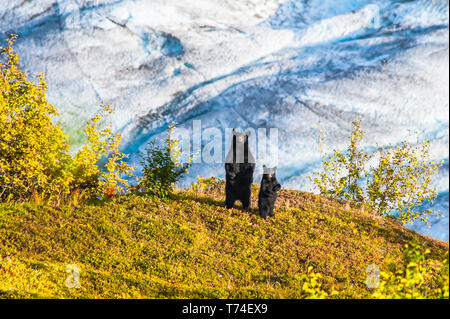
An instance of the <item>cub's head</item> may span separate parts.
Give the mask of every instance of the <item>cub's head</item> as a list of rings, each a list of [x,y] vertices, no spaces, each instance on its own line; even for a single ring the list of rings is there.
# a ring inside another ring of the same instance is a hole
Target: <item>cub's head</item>
[[[251,135],[251,131],[248,131],[244,133],[240,132],[238,132],[233,128],[232,132],[233,136],[233,139],[236,139],[236,143],[243,144],[248,141],[249,136]]]
[[[266,178],[271,179],[276,177],[276,174],[277,166],[273,167],[274,168],[269,168],[265,165],[263,165],[263,178]]]

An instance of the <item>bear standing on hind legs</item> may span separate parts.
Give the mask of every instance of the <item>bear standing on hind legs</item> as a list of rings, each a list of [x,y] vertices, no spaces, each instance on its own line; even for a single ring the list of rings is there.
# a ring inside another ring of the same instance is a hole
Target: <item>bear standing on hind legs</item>
[[[281,185],[278,182],[276,176],[276,171],[277,167],[272,168],[268,168],[263,164],[263,176],[261,182],[260,189],[258,197],[258,204],[260,216],[265,219],[269,216],[274,216],[273,212],[276,199],[277,199],[277,192],[281,189]]]
[[[251,133],[250,131],[243,133],[236,132],[233,128],[232,143],[225,162],[226,180],[225,193],[226,197],[225,204],[228,209],[233,207],[236,200],[240,200],[244,209],[249,209],[251,205],[251,187],[253,180],[253,175],[255,168],[255,160],[248,146],[248,139]]]

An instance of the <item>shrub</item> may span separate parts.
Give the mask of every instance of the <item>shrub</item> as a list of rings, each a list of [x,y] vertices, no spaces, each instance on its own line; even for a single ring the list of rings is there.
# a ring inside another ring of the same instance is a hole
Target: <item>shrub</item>
[[[345,153],[334,150],[332,154],[323,160],[323,171],[316,173],[314,177],[310,178],[318,188],[321,194],[330,196],[353,203],[377,212],[381,215],[396,212],[396,218],[404,223],[409,223],[418,218],[425,221],[432,210],[422,208],[424,203],[433,201],[437,195],[436,189],[431,186],[432,177],[442,165],[430,160],[430,145],[429,141],[413,145],[405,141],[396,146],[379,147],[377,152],[365,152],[360,149],[360,143],[365,132],[361,128],[361,121],[354,120],[353,125],[353,131],[350,137],[350,145]],[[377,165],[369,165],[369,161],[376,158],[374,156],[379,156]]]
[[[56,108],[47,101],[46,97],[47,87],[42,74],[38,75],[38,83],[34,83],[28,79],[27,74],[18,68],[18,56],[13,50],[12,45],[17,36],[13,35],[8,40],[9,47],[0,47],[0,57],[4,62],[0,63],[0,156],[0,200],[6,198],[18,199],[31,197],[33,193],[39,192],[44,195],[56,194],[60,195],[69,193],[72,178],[68,169],[71,159],[67,137],[59,125],[54,125],[51,118],[58,115]]]
[[[379,288],[375,290],[372,296],[375,298],[409,299],[426,298],[449,298],[449,280],[448,251],[443,260],[439,261],[433,260],[428,257],[430,252],[429,250],[423,250],[419,243],[414,242],[411,244],[406,244],[404,262],[396,272],[380,272],[381,279]]]
[[[122,175],[132,176],[133,169],[124,161],[128,156],[119,151],[119,147],[121,140],[120,134],[113,133],[111,129],[111,121],[105,127],[101,123],[107,116],[113,113],[113,109],[108,105],[102,106],[103,112],[94,116],[88,123],[85,132],[87,136],[86,144],[77,152],[74,158],[74,178],[73,187],[77,189],[85,189],[89,191],[91,196],[96,196],[109,197],[118,192],[122,192],[129,187],[127,180],[121,177]],[[108,157],[104,170],[99,169],[98,164],[104,157]]]
[[[432,177],[441,165],[429,160],[430,156],[430,145],[429,141],[416,145],[412,145],[404,141],[400,145],[390,148],[380,149],[379,165],[369,170],[370,177],[367,182],[367,200],[369,207],[383,214],[393,211],[397,212],[397,219],[404,223],[410,223],[417,218],[427,222],[427,215],[431,214],[432,210],[428,209],[424,209],[422,205],[426,202],[433,202],[437,196],[437,192],[431,185]]]
[[[181,152],[179,146],[179,140],[172,137],[173,130],[175,129],[175,124],[170,124],[167,135],[161,146],[156,140],[150,141],[146,150],[146,155],[141,162],[143,169],[143,175],[138,185],[139,189],[140,189],[147,193],[161,197],[166,197],[169,193],[173,191],[173,187],[176,182],[180,181],[183,176],[187,173],[192,161],[192,157],[189,157],[188,161],[184,164],[181,160]]]
[[[0,200],[53,199],[58,202],[63,198],[75,193],[78,199],[81,192],[89,197],[112,195],[124,189],[127,185],[125,180],[120,177],[124,174],[131,175],[131,169],[124,161],[125,155],[120,152],[118,148],[121,139],[120,135],[111,132],[111,122],[105,127],[100,122],[113,111],[110,106],[103,106],[104,113],[95,116],[89,121],[86,129],[87,141],[77,154],[71,155],[67,136],[63,131],[59,123],[53,123],[53,118],[59,115],[55,107],[46,99],[47,85],[42,74],[38,75],[38,84],[29,80],[27,74],[19,69],[19,58],[12,46],[17,36],[13,34],[8,40],[8,47],[0,47],[0,73]],[[102,158],[106,158],[105,172],[98,169],[98,163]]]

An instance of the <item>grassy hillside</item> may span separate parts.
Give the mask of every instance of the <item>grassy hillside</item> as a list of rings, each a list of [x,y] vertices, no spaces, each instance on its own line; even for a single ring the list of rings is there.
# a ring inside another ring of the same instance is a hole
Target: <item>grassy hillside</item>
[[[367,264],[376,264],[383,270],[394,270],[403,263],[404,245],[415,239],[431,250],[430,257],[440,259],[449,250],[448,243],[432,239],[409,230],[391,218],[383,218],[316,195],[297,191],[281,190],[273,219],[262,220],[255,209],[249,212],[236,208],[228,211],[224,206],[223,182],[219,182],[202,191],[178,191],[166,200],[136,195],[125,196],[109,201],[80,205],[67,205],[57,208],[36,204],[0,204],[0,297],[125,298],[299,298],[312,296],[309,288],[314,288],[314,271],[322,276],[316,280],[324,292],[338,291],[338,298],[368,298],[372,293],[365,284]],[[75,264],[81,269],[79,290],[66,288],[67,264]],[[257,205],[257,186],[253,190],[253,208]]]

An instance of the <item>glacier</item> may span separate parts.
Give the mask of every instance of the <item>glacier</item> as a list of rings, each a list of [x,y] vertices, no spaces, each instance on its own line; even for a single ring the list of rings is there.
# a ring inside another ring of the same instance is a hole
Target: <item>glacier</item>
[[[112,125],[123,137],[124,151],[131,154],[130,162],[139,166],[139,158],[149,140],[162,135],[173,120],[181,127],[191,131],[193,120],[201,121],[202,128],[279,128],[278,155],[278,177],[284,187],[312,191],[312,186],[307,177],[320,167],[319,130],[325,131],[324,142],[327,149],[343,149],[352,128],[351,122],[356,117],[363,119],[363,128],[367,131],[364,147],[393,144],[408,138],[411,131],[419,131],[422,138],[431,140],[433,158],[444,162],[435,181],[440,196],[431,206],[442,214],[432,217],[430,227],[419,221],[407,227],[447,242],[449,237],[449,25],[448,0],[383,1],[347,0],[340,1],[324,0],[110,0],[0,0],[0,30],[2,42],[12,31],[20,36],[15,44],[24,69],[31,74],[48,73],[49,100],[59,108],[66,129],[75,147],[82,138],[84,123],[97,112],[102,101],[116,107]],[[189,184],[199,175],[224,177],[223,164],[194,164],[184,183]],[[262,164],[258,166],[257,175],[261,174]]]

